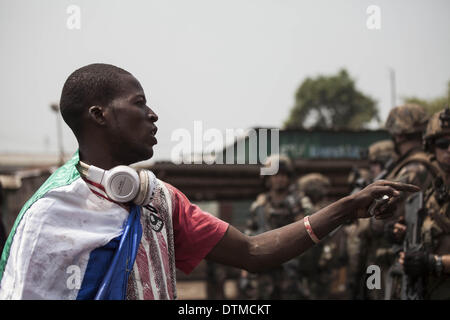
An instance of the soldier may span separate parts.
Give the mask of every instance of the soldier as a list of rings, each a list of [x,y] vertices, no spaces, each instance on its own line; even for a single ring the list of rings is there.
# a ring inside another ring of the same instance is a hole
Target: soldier
[[[326,299],[330,297],[329,292],[339,287],[339,271],[332,268],[338,255],[339,248],[336,246],[335,239],[335,233],[329,237],[325,238],[313,248],[299,257],[299,269],[302,287],[305,299]],[[297,181],[297,186],[301,201],[304,207],[309,209],[304,211],[304,215],[309,215],[323,208],[329,204],[327,198],[329,189],[331,185],[330,180],[325,176],[319,173],[311,173],[300,177]]]
[[[265,166],[270,168],[272,161],[279,161],[279,169],[277,174],[269,176],[264,176],[264,185],[268,191],[259,195],[256,200],[251,206],[250,213],[250,217],[248,220],[246,234],[251,235],[262,233],[266,231],[278,228],[293,222],[302,216],[303,209],[299,198],[295,191],[295,188],[291,185],[294,169],[290,159],[281,155],[272,155],[266,161]],[[250,274],[243,272],[240,280],[241,288],[244,292],[244,297],[262,299],[297,299],[301,298],[298,278],[298,264],[296,258],[285,263],[280,267],[274,269],[268,272],[254,274]]]
[[[416,104],[406,104],[390,110],[385,126],[393,140],[395,149],[399,157],[387,175],[386,180],[399,181],[416,185],[424,192],[430,186],[434,175],[434,169],[429,156],[424,152],[422,144],[422,135],[425,129],[428,117],[424,108]],[[373,232],[374,240],[372,244],[371,259],[368,263],[377,265],[381,268],[382,283],[386,281],[384,288],[371,292],[378,299],[383,298],[388,299],[399,298],[399,286],[402,274],[401,267],[395,263],[395,258],[401,248],[405,229],[401,222],[404,221],[404,204],[400,203],[396,212],[392,218],[382,221],[374,219],[370,219],[371,232]]]
[[[347,288],[350,299],[368,299],[368,292],[366,292],[366,267],[372,263],[371,261],[368,265],[367,261],[375,259],[368,256],[368,252],[374,252],[378,248],[373,247],[376,243],[376,238],[374,238],[369,227],[370,222],[369,218],[364,220],[356,220],[350,225],[346,227],[347,237],[347,242],[346,246],[348,255],[347,280]],[[369,162],[370,170],[368,170],[368,176],[361,185],[353,185],[354,192],[359,190],[372,182],[376,179],[382,179],[390,170],[397,159],[397,155],[395,151],[394,143],[390,140],[381,140],[370,145],[368,149],[367,158]]]
[[[319,173],[310,173],[299,178],[297,182],[298,189],[300,193],[300,197],[307,206],[312,207],[312,212],[316,212],[330,203],[327,200],[328,190],[331,185],[330,180],[325,176]],[[310,203],[307,202],[309,199]]]
[[[439,174],[425,193],[424,201],[425,215],[420,231],[422,244],[420,250],[401,252],[399,262],[403,264],[405,273],[414,279],[423,279],[423,292],[415,292],[416,296],[426,299],[450,299],[450,197],[449,193],[450,185],[450,109],[446,109],[436,113],[430,118],[424,137],[425,147],[432,155],[432,161],[436,165]]]
[[[368,158],[370,167],[370,171],[372,178],[372,180],[376,178],[383,170],[391,166],[391,164],[395,162],[397,158],[397,155],[395,151],[395,146],[392,140],[382,140],[377,142],[376,142],[369,146],[368,154]]]
[[[352,168],[347,181],[351,188],[352,194],[362,189],[376,179],[384,179],[390,169],[391,170],[397,158],[394,144],[392,140],[383,140],[372,143],[365,152],[361,152],[361,159],[368,160],[369,162],[369,169],[362,167],[357,168],[357,167]]]

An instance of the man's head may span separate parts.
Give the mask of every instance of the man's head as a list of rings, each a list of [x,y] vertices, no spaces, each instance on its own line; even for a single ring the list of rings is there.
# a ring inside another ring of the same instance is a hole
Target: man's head
[[[446,171],[450,171],[450,109],[448,108],[433,114],[428,123],[424,136],[425,149],[430,152],[435,154],[436,159],[439,163]]]
[[[124,164],[128,164],[148,159],[153,155],[153,145],[157,143],[154,137],[156,130],[154,123],[158,118],[152,110],[147,107],[145,94],[138,80],[125,70],[108,64],[91,64],[74,71],[65,82],[62,92],[60,103],[61,113],[65,121],[74,133],[79,143],[81,153],[89,148],[97,153],[106,152],[117,162]]]
[[[377,142],[376,142],[369,146],[368,153],[368,158],[370,166],[370,169],[372,177],[376,177],[383,169],[388,161],[396,158],[396,154],[394,144],[391,140],[382,140]]]
[[[331,185],[330,180],[325,176],[319,173],[310,173],[299,178],[297,181],[299,191],[303,193],[310,198],[313,203],[316,203],[322,200],[327,196],[328,190]]]
[[[267,158],[264,164],[264,166],[268,168],[273,167],[273,162],[278,163],[278,171],[275,175],[264,176],[264,182],[266,187],[273,190],[280,191],[285,190],[289,187],[294,170],[291,160],[287,156],[275,154]]]
[[[426,126],[428,118],[426,111],[422,106],[415,104],[407,104],[396,107],[391,110],[385,123],[385,127],[392,137],[395,144],[396,151],[402,156],[408,148],[402,148],[402,145],[411,144],[412,141],[417,144],[421,143],[421,138]]]

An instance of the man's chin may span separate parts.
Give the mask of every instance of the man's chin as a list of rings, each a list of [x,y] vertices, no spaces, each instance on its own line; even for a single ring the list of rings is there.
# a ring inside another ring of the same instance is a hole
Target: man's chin
[[[154,152],[152,147],[151,147],[144,150],[141,149],[140,152],[135,152],[133,158],[131,163],[135,164],[141,162],[150,160],[153,156]]]
[[[153,156],[154,154],[153,147],[150,147],[145,154],[144,156],[143,154],[143,159],[140,161],[145,161],[150,160]]]

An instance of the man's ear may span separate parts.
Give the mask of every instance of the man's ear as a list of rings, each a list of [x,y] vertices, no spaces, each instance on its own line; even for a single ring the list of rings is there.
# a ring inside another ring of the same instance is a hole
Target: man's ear
[[[97,124],[104,125],[106,122],[105,115],[105,111],[104,107],[100,106],[90,106],[88,110],[89,118],[90,118],[96,122]]]

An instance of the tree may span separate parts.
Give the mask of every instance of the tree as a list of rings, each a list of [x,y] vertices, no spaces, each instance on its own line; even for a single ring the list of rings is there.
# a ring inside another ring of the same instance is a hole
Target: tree
[[[289,116],[283,126],[288,129],[296,128],[341,129],[359,129],[364,128],[367,124],[373,120],[380,121],[378,109],[375,100],[359,91],[355,86],[355,82],[350,77],[345,69],[341,69],[336,75],[328,76],[319,76],[315,78],[306,78],[300,86],[295,95],[295,104],[291,111]]]
[[[450,80],[447,84],[447,96],[443,96],[431,99],[423,99],[416,97],[407,97],[403,99],[405,103],[415,103],[420,105],[424,107],[429,114],[431,115],[443,109],[447,106],[449,106],[450,100]]]

